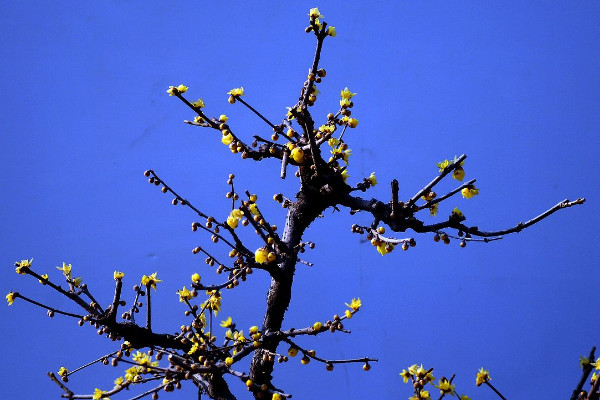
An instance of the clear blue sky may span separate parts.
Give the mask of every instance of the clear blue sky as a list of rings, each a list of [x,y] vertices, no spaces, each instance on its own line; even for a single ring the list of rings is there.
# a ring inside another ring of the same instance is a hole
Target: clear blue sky
[[[368,223],[365,217],[328,212],[304,236],[318,245],[304,256],[316,266],[299,266],[286,327],[302,327],[344,311],[344,303],[357,296],[364,300],[361,312],[345,325],[354,333],[308,338],[300,343],[330,358],[372,356],[381,359],[367,374],[354,364],[327,372],[321,364],[300,365],[297,360],[277,368],[274,383],[301,400],[316,394],[333,398],[408,398],[410,389],[397,374],[413,362],[435,367],[435,376],[456,374],[457,389],[475,399],[494,399],[488,388],[474,388],[475,371],[482,366],[489,368],[494,382],[509,399],[567,397],[579,378],[578,357],[600,343],[598,309],[598,159],[600,123],[600,2],[542,2],[358,2],[136,2],[3,1],[0,15],[2,96],[0,125],[3,180],[0,213],[2,223],[0,292],[18,291],[58,307],[71,308],[68,303],[31,279],[14,274],[13,261],[33,257],[36,270],[57,275],[56,266],[67,260],[104,304],[111,300],[114,269],[125,271],[125,287],[132,287],[142,275],[157,271],[164,282],[155,296],[155,328],[173,332],[185,320],[175,292],[197,271],[206,282],[221,282],[190,249],[208,239],[188,229],[195,216],[147,184],[141,172],[150,167],[206,213],[227,216],[226,176],[234,171],[238,187],[257,193],[271,222],[283,225],[284,212],[269,199],[277,191],[292,197],[299,185],[292,179],[280,181],[277,162],[244,162],[226,150],[215,133],[180,123],[193,116],[182,104],[164,93],[169,85],[188,84],[191,99],[203,98],[211,115],[228,114],[232,125],[240,135],[268,134],[268,128],[241,106],[226,103],[226,91],[244,85],[248,101],[277,122],[296,100],[314,51],[315,38],[304,33],[309,7],[318,6],[339,34],[325,43],[321,65],[328,70],[314,114],[317,119],[336,109],[340,90],[346,86],[356,93],[354,113],[361,124],[345,136],[353,151],[349,171],[353,183],[375,170],[381,184],[366,195],[387,199],[390,179],[399,178],[401,197],[408,198],[436,174],[435,162],[465,153],[467,178],[477,178],[480,195],[472,200],[454,199],[439,214],[459,205],[472,224],[491,229],[513,226],[566,198],[588,197],[586,205],[561,212],[525,231],[494,243],[445,246],[419,236],[417,248],[383,257],[349,230],[353,222]],[[66,317],[47,318],[44,311],[17,301],[12,307],[0,306],[2,362],[0,390],[7,398],[58,398],[60,391],[44,374],[63,365],[72,369],[113,349],[114,345]],[[232,315],[242,328],[261,323],[268,277],[260,273],[223,298],[224,316]],[[110,388],[123,369],[99,366],[71,378],[73,387],[78,393]],[[240,382],[230,380],[236,393],[245,393]]]

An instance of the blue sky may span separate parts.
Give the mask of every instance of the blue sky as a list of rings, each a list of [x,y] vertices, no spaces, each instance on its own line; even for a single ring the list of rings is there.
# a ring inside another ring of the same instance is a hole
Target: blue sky
[[[352,364],[327,373],[322,365],[300,366],[297,360],[277,368],[274,383],[300,399],[315,395],[349,398],[408,398],[410,389],[397,374],[413,362],[435,368],[435,376],[456,374],[457,389],[475,399],[494,399],[490,390],[473,386],[476,369],[489,368],[494,382],[508,398],[567,396],[579,378],[578,357],[598,343],[597,295],[598,265],[597,158],[600,126],[600,4],[596,2],[369,2],[227,2],[3,2],[0,15],[2,92],[0,129],[3,178],[0,214],[3,222],[1,292],[18,291],[57,307],[70,308],[70,303],[13,272],[13,261],[33,257],[36,271],[58,274],[54,267],[67,260],[104,304],[111,299],[114,269],[125,271],[125,287],[132,287],[142,275],[157,271],[163,282],[155,297],[155,327],[174,332],[185,319],[175,291],[188,282],[190,274],[198,271],[206,282],[221,282],[191,249],[209,239],[188,229],[195,216],[146,183],[141,172],[150,167],[198,207],[214,216],[227,216],[229,203],[225,198],[227,173],[236,173],[236,186],[258,194],[270,222],[283,225],[284,211],[269,199],[277,191],[292,197],[299,186],[295,179],[279,180],[277,162],[245,162],[232,155],[214,133],[180,123],[193,117],[184,105],[165,94],[168,85],[187,84],[191,100],[202,97],[210,114],[229,114],[231,125],[242,135],[269,135],[269,128],[239,105],[228,105],[226,91],[244,85],[248,101],[275,122],[284,117],[285,107],[294,104],[313,57],[315,38],[304,33],[309,8],[317,5],[339,34],[325,43],[321,65],[328,70],[313,115],[318,121],[335,108],[345,85],[357,94],[353,113],[361,123],[344,137],[353,151],[349,169],[352,183],[376,171],[380,184],[365,195],[388,199],[390,179],[400,180],[400,197],[409,198],[436,174],[435,162],[465,153],[467,178],[476,178],[481,195],[471,200],[455,198],[439,209],[442,216],[458,205],[472,224],[491,229],[503,228],[532,217],[566,198],[587,197],[587,204],[559,213],[527,230],[494,243],[444,246],[417,235],[417,248],[383,257],[349,231],[352,223],[369,223],[367,217],[328,212],[304,236],[318,245],[304,256],[316,266],[297,268],[293,299],[284,326],[303,327],[341,312],[352,296],[363,299],[362,311],[345,325],[353,332],[305,339],[302,344],[329,358],[371,356],[380,358],[369,373]],[[47,318],[44,311],[18,301],[11,307],[0,307],[2,331],[2,392],[16,398],[58,398],[60,392],[44,373],[64,365],[71,369],[112,350],[115,345],[67,318]],[[223,314],[233,316],[242,328],[261,323],[268,277],[260,273],[223,298]],[[97,367],[71,377],[74,390],[91,393],[96,386],[107,390],[123,368]],[[235,393],[244,394],[242,384],[231,380]],[[454,188],[449,182],[442,184],[437,193]]]

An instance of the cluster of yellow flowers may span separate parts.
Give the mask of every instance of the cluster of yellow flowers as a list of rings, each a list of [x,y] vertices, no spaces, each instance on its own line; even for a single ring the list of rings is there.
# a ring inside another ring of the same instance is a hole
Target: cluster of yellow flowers
[[[216,316],[221,309],[221,295],[219,291],[215,290],[211,291],[206,291],[206,293],[209,297],[201,306],[202,308],[213,311],[215,316]]]
[[[479,386],[488,381],[492,379],[491,378],[489,372],[490,371],[484,370],[482,366],[477,373],[476,376],[476,386]]]
[[[404,383],[408,383],[410,381],[413,385],[415,392],[414,396],[410,397],[409,400],[426,400],[431,398],[431,395],[429,391],[424,389],[428,383],[429,384],[439,390],[442,396],[447,395],[455,396],[460,400],[470,400],[467,395],[458,395],[455,391],[455,385],[444,377],[440,378],[436,385],[434,382],[436,378],[432,375],[433,368],[426,369],[421,365],[414,364],[407,369],[403,369],[400,375],[403,379]]]
[[[319,20],[326,18],[320,12],[318,8],[310,8],[309,14],[311,25],[306,29],[307,33],[313,29],[311,24],[314,24],[318,29],[322,29],[322,24]],[[328,26],[327,29],[326,34],[335,38],[336,34],[336,29],[332,26]]]
[[[227,101],[231,104],[234,104],[237,98],[244,96],[244,88],[242,87],[238,87],[240,88],[235,88],[226,93],[230,95]]]
[[[186,86],[182,84],[181,84],[176,87],[174,86],[169,86],[168,90],[166,92],[170,95],[168,96],[173,96],[179,94],[187,92],[188,89],[190,89]]]
[[[452,174],[452,177],[457,180],[462,181],[465,175],[465,172],[462,166],[464,165],[464,161],[465,160],[461,161],[460,165],[455,168]],[[443,161],[436,164],[439,169],[439,172],[443,172],[445,168],[447,168],[450,164],[455,163],[456,163],[458,159],[455,155],[454,160],[450,161],[447,159]]]

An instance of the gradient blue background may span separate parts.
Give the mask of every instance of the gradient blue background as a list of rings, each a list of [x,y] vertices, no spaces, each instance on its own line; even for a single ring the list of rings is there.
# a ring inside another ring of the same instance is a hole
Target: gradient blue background
[[[197,271],[206,283],[221,281],[190,249],[209,239],[188,229],[195,215],[187,208],[170,206],[170,199],[145,182],[142,172],[150,167],[203,211],[222,218],[228,214],[226,175],[235,171],[237,187],[255,192],[270,222],[283,226],[284,211],[269,198],[277,191],[293,197],[299,185],[294,179],[280,180],[276,161],[244,162],[220,143],[218,133],[181,124],[194,116],[183,104],[165,94],[168,85],[188,84],[190,99],[204,98],[209,115],[226,113],[239,136],[269,135],[269,129],[240,105],[228,105],[225,92],[243,84],[248,101],[276,122],[296,100],[314,53],[314,36],[303,33],[309,8],[318,5],[339,35],[325,43],[321,65],[328,70],[313,116],[318,120],[336,109],[340,89],[347,86],[356,93],[354,113],[361,123],[345,137],[353,150],[349,171],[353,183],[375,170],[381,184],[366,195],[388,199],[390,179],[399,178],[402,197],[408,198],[436,174],[435,162],[466,152],[466,179],[476,178],[481,195],[469,201],[457,197],[441,207],[439,220],[458,204],[472,224],[491,229],[507,227],[537,214],[565,198],[588,197],[587,205],[561,212],[521,233],[491,244],[470,244],[466,249],[434,243],[429,236],[417,237],[417,248],[383,257],[349,231],[352,222],[369,223],[368,217],[328,212],[304,236],[318,245],[304,256],[316,266],[299,266],[285,327],[302,327],[344,311],[344,303],[357,296],[364,300],[361,312],[345,325],[354,333],[305,338],[300,343],[329,359],[370,355],[381,359],[367,374],[357,365],[339,366],[330,374],[317,362],[301,367],[298,360],[277,367],[274,384],[299,398],[408,398],[411,390],[397,374],[413,362],[435,367],[435,376],[456,374],[457,389],[475,399],[495,399],[490,390],[474,386],[475,371],[483,365],[491,371],[493,382],[509,398],[566,398],[579,378],[578,357],[600,342],[598,312],[598,161],[600,122],[600,3],[595,1],[547,2],[355,2],[144,2],[4,1],[0,6],[1,105],[2,223],[0,293],[17,290],[54,306],[73,309],[69,303],[31,279],[15,275],[12,262],[33,256],[35,270],[58,277],[55,267],[66,260],[105,305],[112,298],[113,270],[124,270],[126,288],[138,282],[141,275],[157,271],[164,281],[155,296],[154,329],[173,332],[185,320],[175,292]],[[0,306],[2,355],[0,389],[6,398],[58,398],[61,392],[44,374],[63,365],[72,369],[115,348],[112,343],[65,317],[46,318],[44,311],[18,301],[12,307]],[[231,314],[242,328],[261,323],[268,277],[258,272],[249,281],[223,296],[223,318]],[[72,377],[70,386],[79,393],[91,393],[95,387],[109,389],[125,367],[95,367]],[[231,379],[232,390],[243,395],[243,384]],[[454,188],[451,182],[441,185],[437,193]],[[177,398],[194,391],[186,384]]]

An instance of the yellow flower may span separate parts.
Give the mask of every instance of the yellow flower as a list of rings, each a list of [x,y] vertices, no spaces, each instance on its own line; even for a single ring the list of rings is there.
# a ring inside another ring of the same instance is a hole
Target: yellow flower
[[[226,123],[228,119],[229,118],[225,115],[223,114],[219,116],[219,122],[224,123]]]
[[[464,217],[463,213],[457,208],[459,207],[455,207],[452,211],[452,212],[451,216],[453,217],[460,218]]]
[[[225,363],[227,366],[231,366],[234,362],[233,358],[232,357],[228,357],[225,359]]]
[[[490,380],[491,380],[491,378],[489,374],[489,371],[485,370],[481,367],[478,372],[476,376],[476,386],[479,386],[484,383]]]
[[[374,172],[372,172],[368,178],[369,181],[372,186],[374,186],[378,183]]]
[[[58,372],[58,375],[62,377],[64,377],[68,375],[68,370],[63,366],[61,366]]]
[[[336,36],[336,28],[333,26],[328,26],[326,31],[327,35],[334,37]]]
[[[453,171],[452,176],[453,178],[457,180],[462,181],[465,175],[465,172],[463,168],[462,167],[458,167]]]
[[[403,378],[404,383],[407,383],[412,375],[410,372],[404,369],[403,369],[401,373],[400,374]]]
[[[162,280],[158,279],[157,276],[157,271],[149,276],[144,275],[141,281],[142,285],[152,287],[155,291],[156,289],[156,284],[160,282],[162,282]]]
[[[310,19],[315,20],[313,19],[321,18],[325,18],[320,12],[318,8],[316,7],[310,9],[309,14]]]
[[[429,207],[431,217],[432,216],[436,216],[438,212],[439,203],[435,203]]]
[[[193,296],[191,292],[184,286],[182,290],[178,290],[177,293],[179,296],[179,298],[180,302],[184,302],[186,300],[191,300]]]
[[[301,163],[304,159],[304,153],[302,149],[298,147],[296,147],[291,151],[290,155],[297,163]]]
[[[453,395],[454,393],[455,385],[451,384],[447,379],[443,378],[439,380],[439,382],[438,386],[433,385],[439,389],[440,389],[441,393],[444,394],[448,394]]]
[[[201,277],[198,273],[194,273],[191,277],[192,282],[197,284],[201,281]]]
[[[228,145],[230,145],[234,139],[233,135],[231,133],[227,133],[229,134],[223,136],[221,140],[223,144]]]
[[[348,180],[346,179],[350,177],[350,175],[348,173],[347,169],[343,170],[345,171],[342,171],[341,175],[345,183]]]
[[[321,322],[315,322],[313,325],[313,329],[318,332],[319,331],[322,329],[323,325]]]
[[[350,304],[346,303],[344,304],[347,306],[356,311],[360,308],[362,304],[360,298],[353,298]]]
[[[386,243],[382,241],[378,244],[377,245],[377,250],[382,256],[391,252],[395,246],[395,245],[390,243]]]
[[[283,400],[284,398],[278,393],[273,393],[272,398],[271,400]]]
[[[249,211],[254,215],[259,215],[259,213],[257,205],[255,203],[251,203],[249,207]]]
[[[71,275],[72,265],[70,264],[66,264],[64,261],[63,263],[63,267],[55,267],[59,270],[63,272],[63,275],[67,278],[71,279]]]
[[[238,225],[239,220],[236,218],[230,215],[229,217],[228,215],[226,222],[229,227],[233,229],[235,229]]]
[[[443,172],[446,167],[450,164],[450,161],[446,159],[446,160],[443,161],[436,164],[439,169],[439,172]]]
[[[589,364],[590,364],[590,359],[588,357],[580,356],[579,357],[579,364],[580,368],[583,368]]]
[[[14,264],[18,267],[14,270],[19,274],[25,274],[27,273],[23,271],[25,270],[23,269],[30,268],[32,264],[33,258],[30,260],[22,260],[19,262],[17,262]]]
[[[203,118],[200,116],[196,116],[194,117],[194,121],[196,124],[200,124],[204,122],[204,118]]]
[[[229,316],[226,320],[222,321],[220,324],[221,327],[228,328],[232,326],[232,317]]]
[[[195,102],[191,103],[194,107],[199,108],[204,108],[205,106],[205,105],[202,99],[200,98]]]
[[[97,388],[95,388],[93,396],[93,399],[96,400],[103,398],[109,400],[111,400],[107,397],[105,397],[102,395],[108,392],[104,391],[103,391]]]
[[[349,157],[350,157],[352,153],[351,149],[348,149],[342,153],[342,159],[348,166]]]
[[[464,198],[469,199],[479,194],[479,189],[474,187],[466,187],[461,190],[461,193]]]
[[[228,92],[226,93],[228,94],[235,97],[236,96],[244,96],[244,91],[243,87],[238,87],[240,88],[235,88],[231,90]]]
[[[600,356],[596,361],[597,362],[590,364],[595,367],[596,370],[600,370]]]
[[[267,249],[263,248],[260,248],[255,251],[255,261],[260,264],[266,263],[267,261],[268,255],[269,253]]]
[[[429,399],[430,397],[430,396],[429,392],[425,390],[421,390],[420,395],[421,399]]]
[[[6,295],[6,299],[7,301],[9,306],[13,304],[14,300],[16,297],[15,293],[11,292],[10,292]]]
[[[114,270],[113,276],[115,280],[119,280],[123,278],[125,274],[123,272],[115,271]]]
[[[353,315],[351,311],[349,310],[345,310],[345,315],[347,319],[353,318],[352,317]]]
[[[176,87],[172,86],[169,86],[169,88],[166,92],[170,95],[168,96],[173,96],[177,94],[178,93],[185,93],[188,89],[188,87],[182,84],[180,84],[180,85]]]
[[[328,144],[333,148],[337,147],[340,143],[340,140],[336,138],[331,138],[328,140]]]
[[[465,395],[461,395],[459,400],[470,400],[469,396]]]
[[[72,284],[76,287],[80,287],[80,286],[82,282],[82,277],[77,277],[72,280]]]
[[[204,307],[209,310],[213,311],[215,316],[217,315],[221,308],[221,299],[220,294],[218,291],[214,290],[215,291],[207,291],[206,294],[210,296],[202,305],[202,307]]]
[[[188,88],[188,87],[182,84],[181,83],[178,87],[177,85],[177,89],[180,93],[184,93],[187,92]]]
[[[344,98],[343,97],[340,101],[340,106],[343,107],[348,108],[352,106],[352,104],[351,100]],[[346,119],[347,121],[347,118]]]
[[[137,366],[133,366],[125,371],[125,380],[129,382],[133,382],[134,383],[138,381],[139,371],[140,373],[140,368]]]
[[[195,353],[199,348],[199,344],[198,343],[194,343],[190,349],[187,353],[187,354],[191,355]]]
[[[115,387],[122,385],[124,381],[124,378],[122,377],[118,377],[118,378],[114,380],[114,383]]]
[[[341,98],[344,99],[350,99],[358,93],[352,93],[347,87],[341,91]]]
[[[258,326],[252,326],[251,328],[250,326],[249,333],[252,335],[254,335],[259,332],[259,330]]]

